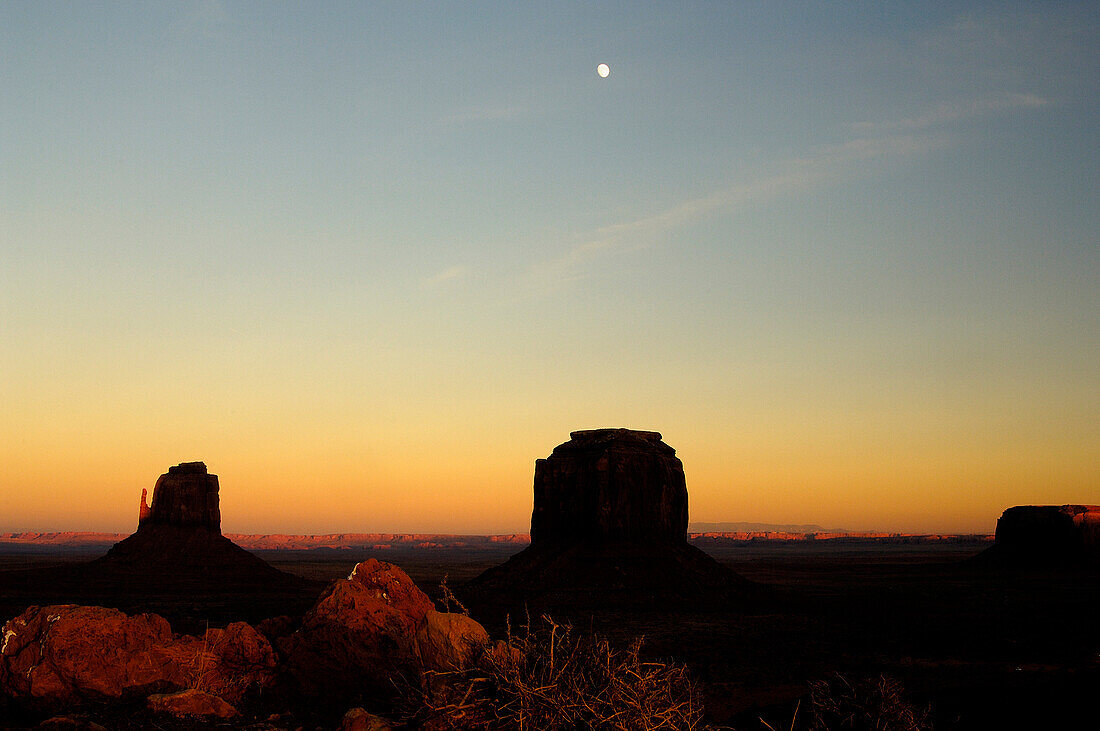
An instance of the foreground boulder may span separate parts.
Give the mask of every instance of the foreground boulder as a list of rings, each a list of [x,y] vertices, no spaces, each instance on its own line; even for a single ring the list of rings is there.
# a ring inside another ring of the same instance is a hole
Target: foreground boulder
[[[745,589],[746,581],[687,542],[688,504],[683,465],[657,432],[620,429],[577,430],[546,459],[536,460],[530,546],[502,565],[485,572],[464,588],[464,594],[477,606],[526,602],[546,606],[594,603],[632,605],[642,602],[697,602],[705,598],[726,599],[733,588]]]
[[[1100,506],[1080,505],[1056,506],[1018,506],[1006,509],[998,521],[994,545],[981,554],[979,562],[1008,566],[1100,565]]]
[[[200,687],[231,702],[268,683],[274,675],[275,655],[267,640],[246,623],[235,623],[223,629],[210,629],[203,637],[175,636],[166,620],[154,614],[129,615],[101,606],[55,605],[30,608],[3,626],[3,646],[0,652],[0,691],[34,706],[55,708],[75,706],[88,701],[98,702],[145,696],[151,693]]]
[[[361,694],[377,697],[390,695],[394,689],[393,681],[401,675],[413,683],[422,668],[433,669],[458,666],[474,657],[476,651],[465,648],[487,644],[488,637],[481,625],[466,617],[436,612],[430,598],[419,589],[403,570],[391,564],[371,559],[357,565],[347,579],[334,582],[305,616],[297,632],[279,640],[289,674],[305,694],[345,697]]]
[[[485,629],[477,622],[466,615],[455,613],[442,613],[433,610],[426,614],[416,636],[416,646],[420,662],[425,669],[443,672],[467,669],[475,664],[488,648],[490,639]]]

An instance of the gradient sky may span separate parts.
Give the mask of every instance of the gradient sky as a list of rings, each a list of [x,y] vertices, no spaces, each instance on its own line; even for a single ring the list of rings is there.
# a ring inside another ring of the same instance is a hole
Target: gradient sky
[[[1000,512],[1014,504],[1100,502],[1100,11],[1095,4],[675,3],[3,3],[0,10],[0,530],[132,530],[139,494],[173,463],[203,459],[220,478],[226,532],[522,532],[529,526],[533,464],[576,429],[615,426],[659,430],[685,463],[692,520],[806,523],[860,530],[991,531]]]

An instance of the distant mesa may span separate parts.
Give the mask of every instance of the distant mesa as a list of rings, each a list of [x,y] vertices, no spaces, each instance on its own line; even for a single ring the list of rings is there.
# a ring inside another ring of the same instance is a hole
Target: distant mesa
[[[687,542],[688,498],[682,463],[657,432],[614,428],[571,432],[569,441],[557,446],[548,458],[535,461],[531,545],[504,564],[487,571],[467,585],[466,593],[476,600],[523,598],[554,603],[685,599],[744,585],[748,582]]]
[[[979,562],[1007,567],[1020,566],[1044,567],[1049,566],[1100,565],[1100,506],[1086,505],[1064,505],[1060,506],[1017,506],[1005,510],[997,523],[994,545],[978,556]]]

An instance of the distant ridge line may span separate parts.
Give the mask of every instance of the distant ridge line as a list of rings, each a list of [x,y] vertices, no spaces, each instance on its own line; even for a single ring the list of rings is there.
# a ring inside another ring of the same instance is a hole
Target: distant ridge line
[[[838,528],[827,528],[814,524],[778,524],[747,522],[718,522],[714,523],[701,522],[697,523],[690,523],[688,527],[689,533],[740,532],[753,532],[808,533],[851,533],[847,530]]]
[[[398,548],[437,549],[472,549],[506,545],[526,546],[531,541],[528,533],[469,535],[426,533],[331,533],[327,534],[225,534],[231,541],[248,550],[385,550]],[[701,547],[708,545],[734,545],[752,542],[809,542],[813,541],[927,543],[974,541],[988,542],[994,540],[992,534],[931,534],[838,531],[736,530],[701,531],[691,530],[688,540]],[[126,538],[128,534],[99,532],[0,532],[0,547],[87,548],[108,547]],[[712,525],[765,525],[767,524],[693,524],[691,528]],[[811,526],[793,526],[797,528],[806,528]]]

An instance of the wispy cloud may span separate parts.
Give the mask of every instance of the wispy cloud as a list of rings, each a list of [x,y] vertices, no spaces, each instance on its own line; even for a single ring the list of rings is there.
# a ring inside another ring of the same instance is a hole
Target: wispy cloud
[[[530,265],[526,280],[532,291],[546,291],[586,276],[581,270],[583,265],[602,258],[648,246],[662,235],[713,213],[726,212],[818,187],[852,174],[856,167],[855,163],[917,155],[947,145],[947,139],[940,137],[909,134],[855,139],[842,143],[818,147],[811,155],[786,161],[769,174],[692,199],[654,214],[601,227],[583,236],[581,241],[560,256]]]
[[[434,275],[421,280],[422,287],[427,288],[433,288],[446,282],[467,276],[469,272],[469,267],[465,265],[456,265],[443,270]]]
[[[960,102],[944,103],[925,113],[913,117],[881,122],[862,121],[854,123],[850,126],[854,131],[864,134],[907,130],[914,131],[997,113],[1022,109],[1042,107],[1048,104],[1048,100],[1036,94],[1022,93],[1000,93]]]

